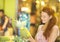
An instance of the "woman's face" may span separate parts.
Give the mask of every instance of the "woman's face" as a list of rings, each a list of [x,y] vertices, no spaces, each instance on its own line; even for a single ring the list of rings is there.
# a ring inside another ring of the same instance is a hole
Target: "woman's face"
[[[46,12],[42,12],[41,15],[41,17],[42,23],[46,23],[49,19],[50,17]]]
[[[3,12],[0,12],[0,17],[2,17],[3,16]]]

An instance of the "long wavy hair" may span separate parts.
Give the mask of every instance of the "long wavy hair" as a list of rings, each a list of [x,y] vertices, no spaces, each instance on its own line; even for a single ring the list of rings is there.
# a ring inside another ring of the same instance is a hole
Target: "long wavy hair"
[[[41,10],[44,12],[46,12],[49,16],[53,16],[52,17],[49,22],[47,26],[46,27],[45,32],[43,34],[46,38],[47,39],[50,35],[52,31],[51,31],[53,27],[56,23],[56,21],[57,21],[55,16],[54,15],[55,13],[53,9],[48,7],[45,7]],[[42,22],[42,21],[41,20],[41,22]]]

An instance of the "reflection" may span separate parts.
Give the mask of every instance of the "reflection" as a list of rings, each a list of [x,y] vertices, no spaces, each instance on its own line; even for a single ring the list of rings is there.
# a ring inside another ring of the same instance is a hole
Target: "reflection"
[[[37,4],[41,3],[37,0],[36,3],[39,3]]]
[[[43,1],[41,1],[41,5],[44,6],[45,6],[45,2]]]
[[[56,7],[55,6],[51,6],[51,7],[56,13]]]
[[[25,1],[27,0],[23,0],[21,1]]]
[[[58,0],[59,1],[60,3],[60,0]]]
[[[26,11],[24,12],[30,13],[30,9],[27,7],[23,7],[22,6],[21,11]]]

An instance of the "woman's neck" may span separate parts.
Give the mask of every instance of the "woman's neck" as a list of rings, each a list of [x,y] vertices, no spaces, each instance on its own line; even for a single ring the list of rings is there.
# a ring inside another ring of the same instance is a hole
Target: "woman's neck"
[[[48,25],[48,21],[47,24],[46,22],[42,28],[43,31],[45,31]]]

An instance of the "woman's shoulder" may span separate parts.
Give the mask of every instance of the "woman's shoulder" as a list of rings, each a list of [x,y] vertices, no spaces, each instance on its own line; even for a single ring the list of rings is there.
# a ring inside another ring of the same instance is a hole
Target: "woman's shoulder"
[[[55,26],[54,24],[53,29],[59,29],[59,28],[56,24]]]
[[[56,25],[53,26],[53,31],[56,31],[58,34],[59,37],[59,27]]]

